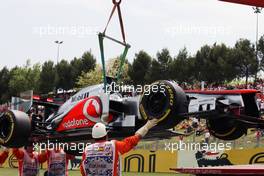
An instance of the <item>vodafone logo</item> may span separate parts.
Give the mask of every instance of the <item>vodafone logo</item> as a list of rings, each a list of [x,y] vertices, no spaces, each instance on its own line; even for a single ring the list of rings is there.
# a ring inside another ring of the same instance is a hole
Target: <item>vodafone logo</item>
[[[89,124],[87,119],[82,120],[84,119],[79,120],[73,119],[74,120],[70,120],[66,122],[63,124],[64,128],[77,128],[77,127],[85,125],[86,126]]]
[[[99,122],[101,121],[100,118],[102,111],[101,103],[99,98],[97,97],[93,97],[95,98],[89,98],[85,103],[83,109],[83,115],[88,119],[93,122]]]

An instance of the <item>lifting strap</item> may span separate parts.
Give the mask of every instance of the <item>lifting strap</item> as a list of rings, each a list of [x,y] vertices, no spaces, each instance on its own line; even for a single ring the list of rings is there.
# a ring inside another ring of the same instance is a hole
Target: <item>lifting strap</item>
[[[125,33],[122,16],[120,5],[122,0],[112,0],[112,1],[114,5],[113,7],[109,18],[103,33],[99,33],[98,38],[99,36],[99,43],[101,56],[103,76],[104,85],[105,91],[106,89],[107,80],[106,77],[106,67],[105,62],[104,45],[104,41],[103,43],[104,38],[106,38],[112,41],[124,46],[125,47],[123,52],[120,57],[120,63],[118,71],[116,77],[117,80],[119,80],[121,76],[123,69],[123,64],[124,66],[126,56],[130,47],[130,45],[126,43]],[[106,32],[110,22],[116,10],[117,8],[119,20],[122,37],[123,41],[120,41],[111,37],[106,35]]]
[[[114,13],[116,10],[117,8],[118,14],[118,15],[120,26],[122,36],[123,40],[123,43],[126,44],[125,33],[123,22],[121,10],[120,6],[121,2],[121,0],[117,1],[118,0],[112,0],[112,1],[114,5],[112,9],[112,11],[109,18],[106,26],[103,33],[105,34],[111,20],[114,14]]]

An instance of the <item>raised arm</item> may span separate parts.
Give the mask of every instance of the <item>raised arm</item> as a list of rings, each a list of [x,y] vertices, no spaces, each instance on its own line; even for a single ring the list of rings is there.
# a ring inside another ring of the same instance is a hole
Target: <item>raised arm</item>
[[[126,138],[122,141],[115,141],[116,145],[117,148],[120,153],[123,154],[128,152],[136,146],[140,140],[142,138],[147,134],[150,129],[157,125],[157,119],[151,119],[153,120],[148,120],[148,122],[137,131],[134,136],[133,136]]]
[[[130,151],[132,149],[137,145],[141,138],[141,136],[136,134],[136,135],[128,137],[121,141],[115,141],[116,146],[118,151],[122,154],[126,153]]]

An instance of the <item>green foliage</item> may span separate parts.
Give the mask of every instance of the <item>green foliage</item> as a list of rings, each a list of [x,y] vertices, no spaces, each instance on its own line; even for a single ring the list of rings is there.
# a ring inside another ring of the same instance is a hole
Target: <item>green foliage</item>
[[[28,60],[26,65],[22,67],[16,67],[10,70],[10,80],[8,84],[9,86],[9,90],[11,95],[17,95],[21,92],[28,90],[33,90],[36,92],[40,91],[39,90],[39,84],[41,68],[40,64],[35,64],[32,66],[30,65],[30,61]]]
[[[64,90],[68,90],[72,89],[75,83],[73,77],[72,72],[72,68],[70,64],[65,60],[61,60],[56,66],[56,88],[62,88]]]
[[[259,40],[258,45],[258,49],[259,53],[258,54],[260,62],[260,70],[264,70],[264,34]]]
[[[245,76],[247,81],[248,77],[255,75],[257,71],[257,63],[254,46],[248,39],[239,39],[241,40],[237,41],[233,50],[232,57],[233,61],[233,65],[237,74],[237,76],[240,78]]]
[[[10,73],[8,69],[6,68],[8,67],[4,67],[0,72],[0,93],[1,91],[0,98],[0,103],[4,103],[8,101],[9,99],[9,86],[8,84],[10,80]]]
[[[107,73],[106,75],[111,77],[116,78],[120,68],[120,63],[121,61],[119,57],[111,59],[107,62],[106,70],[107,68]],[[122,71],[121,74],[120,80],[125,83],[126,83],[130,82],[130,78],[128,72],[129,68],[129,64],[127,60],[125,60],[125,62],[121,71]]]
[[[171,73],[171,78],[175,80],[181,84],[181,83],[188,82],[192,82],[194,79],[194,75],[192,71],[193,69],[193,60],[192,58],[188,56],[188,53],[186,48],[180,50],[177,56],[177,57],[174,58],[171,64],[169,70],[170,75]]]
[[[151,65],[150,70],[147,75],[146,78],[147,78],[147,82],[149,83],[153,82],[157,80],[167,79],[171,79],[172,77],[173,76],[169,73],[169,69],[171,62],[172,64],[172,57],[171,57],[168,49],[162,49],[162,51],[157,53],[156,59],[153,59]]]
[[[77,88],[82,88],[88,86],[94,85],[97,84],[102,83],[102,70],[100,66],[98,64],[95,69],[88,72],[87,73],[83,72],[78,78],[78,80],[76,84]]]
[[[72,78],[74,82],[74,83],[78,82],[78,78],[82,73],[83,72],[87,73],[95,69],[96,63],[96,59],[91,52],[90,50],[89,52],[85,52],[82,56],[82,57],[78,59],[79,58],[74,58],[70,63],[70,64],[72,68],[71,70],[72,74]]]
[[[226,81],[230,81],[236,77],[236,73],[234,68],[233,67],[235,62],[233,60],[232,56],[232,52],[233,50],[229,48],[224,44],[219,45],[215,44],[211,46],[206,45],[202,47],[201,48],[197,53],[195,59],[195,67],[194,71],[196,76],[195,77],[197,80],[204,81],[208,82],[210,84],[214,83],[215,84],[220,84]]]
[[[193,55],[189,55],[187,49],[183,48],[175,57],[171,56],[169,50],[165,48],[158,52],[154,58],[144,51],[137,53],[131,65],[126,59],[123,69],[121,80],[125,83],[131,83],[137,85],[142,85],[159,80],[172,79],[180,83],[191,83],[205,81],[209,84],[220,84],[233,81],[234,79],[247,78],[254,76],[260,70],[264,70],[264,36],[262,36],[258,43],[260,66],[258,71],[258,63],[256,58],[255,47],[248,39],[241,39],[237,41],[234,47],[228,47],[224,44],[204,45]],[[72,89],[76,87],[80,88],[86,86],[97,84],[102,82],[102,75],[100,66],[96,64],[96,59],[90,51],[83,53],[82,58],[75,58],[69,62],[66,60],[62,60],[56,65],[51,61],[46,61],[43,65],[37,64],[31,66],[29,59],[25,66],[8,69],[5,67],[0,70],[0,103],[10,100],[10,96],[17,96],[20,92],[33,89],[35,93],[47,93],[59,88],[66,90]],[[119,58],[109,59],[107,66],[107,75],[115,77],[118,71],[120,62]]]
[[[87,52],[86,52],[82,55],[81,60],[81,64],[80,69],[81,67],[81,72],[89,72],[91,70],[95,69],[96,63],[96,59],[91,52],[91,51]]]
[[[55,86],[55,82],[56,72],[55,67],[53,61],[46,61],[42,66],[42,70],[41,70],[39,83],[40,85],[39,89],[41,93],[48,93],[54,90]]]
[[[152,60],[151,56],[150,56],[144,51],[140,51],[140,52],[136,54],[133,62],[132,65],[129,65],[128,74],[133,82],[133,84],[138,85],[143,85],[145,84],[147,80],[146,77],[148,73],[151,66],[151,62]]]
[[[78,77],[78,80],[76,84],[77,88],[80,88],[97,84],[104,82],[103,81],[102,69],[98,64],[95,69],[88,72],[82,72],[81,76]],[[115,77],[119,70],[120,60],[120,58],[112,58],[114,59],[110,59],[107,63],[107,76],[114,77]],[[122,82],[126,83],[130,81],[130,78],[128,74],[128,69],[129,67],[127,59],[124,64],[122,73],[121,78],[120,78]]]
[[[70,64],[72,68],[72,76],[74,80],[75,83],[80,75],[81,75],[82,71],[82,61],[79,57],[79,59],[75,57],[70,63]]]

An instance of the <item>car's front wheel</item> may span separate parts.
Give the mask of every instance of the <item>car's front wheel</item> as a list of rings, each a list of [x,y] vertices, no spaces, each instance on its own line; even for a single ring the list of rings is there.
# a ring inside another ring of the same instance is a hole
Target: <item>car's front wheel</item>
[[[4,146],[12,148],[16,148],[21,147],[27,144],[31,133],[31,123],[28,115],[25,113],[21,111],[13,110],[11,110],[4,113],[0,116],[0,144]]]

